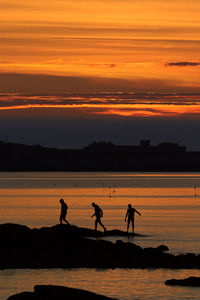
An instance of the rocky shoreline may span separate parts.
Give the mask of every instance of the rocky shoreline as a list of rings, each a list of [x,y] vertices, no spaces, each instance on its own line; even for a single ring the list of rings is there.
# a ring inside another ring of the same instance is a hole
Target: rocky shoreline
[[[176,255],[164,252],[168,250],[167,246],[161,245],[156,248],[142,248],[135,244],[118,240],[114,243],[99,238],[110,236],[127,236],[126,232],[115,230],[109,231],[105,233],[75,226],[63,225],[58,225],[51,227],[45,227],[38,229],[31,229],[26,226],[14,224],[0,224],[0,237],[1,241],[0,254],[0,269],[13,268],[13,269],[32,268],[119,268],[178,268],[200,268],[200,255],[196,255],[192,253]]]
[[[174,286],[178,285],[179,286],[185,286],[200,287],[200,277],[196,277],[192,276],[184,279],[174,279],[168,280],[164,283],[167,285],[171,285]]]

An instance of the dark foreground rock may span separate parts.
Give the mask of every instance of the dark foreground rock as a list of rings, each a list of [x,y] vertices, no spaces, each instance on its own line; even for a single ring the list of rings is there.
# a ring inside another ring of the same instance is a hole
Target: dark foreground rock
[[[181,279],[174,279],[168,280],[164,283],[167,285],[174,285],[185,286],[189,286],[200,287],[200,277],[187,277],[189,278]]]
[[[48,234],[49,232],[52,234],[55,232],[60,232],[69,235],[67,236],[86,237],[106,237],[115,236],[122,237],[126,236],[131,237],[137,236],[144,237],[146,236],[136,233],[127,233],[127,232],[115,229],[113,230],[108,230],[105,232],[93,230],[88,228],[84,228],[72,225],[65,225],[67,224],[59,225],[61,224],[51,227],[45,227],[38,229],[31,229],[24,225],[9,223],[5,223],[7,224],[0,224],[0,236],[4,235],[4,238],[6,235],[10,238],[14,231],[17,237],[26,237],[26,235],[31,235],[36,232],[41,232]]]
[[[84,299],[91,300],[115,300],[112,298],[108,297],[94,293],[85,290],[66,287],[61,286],[45,285],[38,285],[34,287],[34,292],[25,292],[11,296],[6,300],[69,300],[67,299],[74,300]]]
[[[119,267],[126,268],[145,268],[149,267],[160,268],[200,268],[200,255],[191,254],[181,255],[174,255],[164,252],[169,249],[163,245],[153,248],[143,248],[130,242],[123,242],[119,240],[114,243],[97,238],[97,239],[86,238],[85,236],[90,237],[101,237],[103,233],[97,232],[93,230],[66,225],[58,225],[51,227],[46,227],[38,229],[31,229],[23,225],[9,224],[2,224],[0,227],[0,239],[1,243],[0,250],[0,269],[11,268],[82,268],[86,267],[91,268],[114,268]]]

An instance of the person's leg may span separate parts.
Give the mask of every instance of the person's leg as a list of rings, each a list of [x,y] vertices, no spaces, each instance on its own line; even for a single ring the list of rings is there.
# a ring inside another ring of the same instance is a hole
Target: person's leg
[[[60,218],[60,223],[61,225],[63,220],[66,224],[70,224],[69,223],[66,219],[66,213],[61,213]]]
[[[127,226],[127,231],[128,233],[130,223],[130,219],[128,217]]]
[[[104,230],[105,231],[106,231],[106,227],[102,224],[101,219],[99,217],[99,221],[98,221],[100,225],[101,225]]]
[[[132,224],[132,231],[134,234],[134,219],[131,220]]]
[[[66,217],[67,213],[66,211],[65,218],[64,219],[67,224],[69,225],[71,224],[67,221]]]
[[[95,230],[97,230],[98,219],[96,217],[95,224]]]
[[[62,223],[62,214],[61,214],[59,219],[60,223],[61,225]]]
[[[66,224],[70,225],[69,224],[69,223],[66,219],[65,217],[63,220]]]

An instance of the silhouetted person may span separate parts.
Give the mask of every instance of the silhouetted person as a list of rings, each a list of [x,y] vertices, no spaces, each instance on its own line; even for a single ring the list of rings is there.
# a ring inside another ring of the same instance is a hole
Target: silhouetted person
[[[61,205],[61,209],[60,220],[60,224],[62,224],[62,221],[66,222],[69,226],[69,223],[66,219],[67,212],[68,208],[67,204],[65,203],[63,199],[59,199],[61,200],[59,201]]]
[[[125,223],[128,217],[127,228],[127,233],[129,229],[130,221],[132,224],[132,231],[134,234],[134,217],[135,211],[138,215],[142,216],[141,215],[135,208],[133,208],[131,204],[128,204],[128,207],[127,212],[125,218]]]
[[[96,204],[93,202],[92,205],[94,208],[95,213],[90,217],[96,216],[95,225],[95,230],[97,230],[97,228],[98,222],[103,228],[105,233],[106,229],[107,230],[105,226],[102,224],[101,219],[103,216],[103,212],[101,208]]]

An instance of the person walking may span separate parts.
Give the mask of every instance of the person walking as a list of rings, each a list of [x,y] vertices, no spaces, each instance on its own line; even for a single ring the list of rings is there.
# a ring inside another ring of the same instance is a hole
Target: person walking
[[[103,216],[103,212],[101,208],[96,204],[93,202],[92,205],[94,208],[95,213],[90,217],[92,217],[96,216],[95,225],[95,230],[97,230],[97,225],[100,224],[104,230],[104,232],[107,230],[105,226],[102,224],[101,219]]]
[[[131,204],[128,204],[128,207],[127,212],[125,218],[125,223],[128,218],[127,225],[127,234],[129,230],[129,226],[131,222],[132,224],[132,231],[134,234],[134,217],[135,213],[136,213],[141,216],[140,212],[139,212],[134,208],[133,208]]]
[[[59,221],[60,219],[60,223],[61,225],[63,221],[69,225],[70,225],[68,221],[67,222],[66,218],[68,207],[66,203],[65,203],[63,199],[60,199],[59,201],[61,205],[61,212],[60,217]]]

